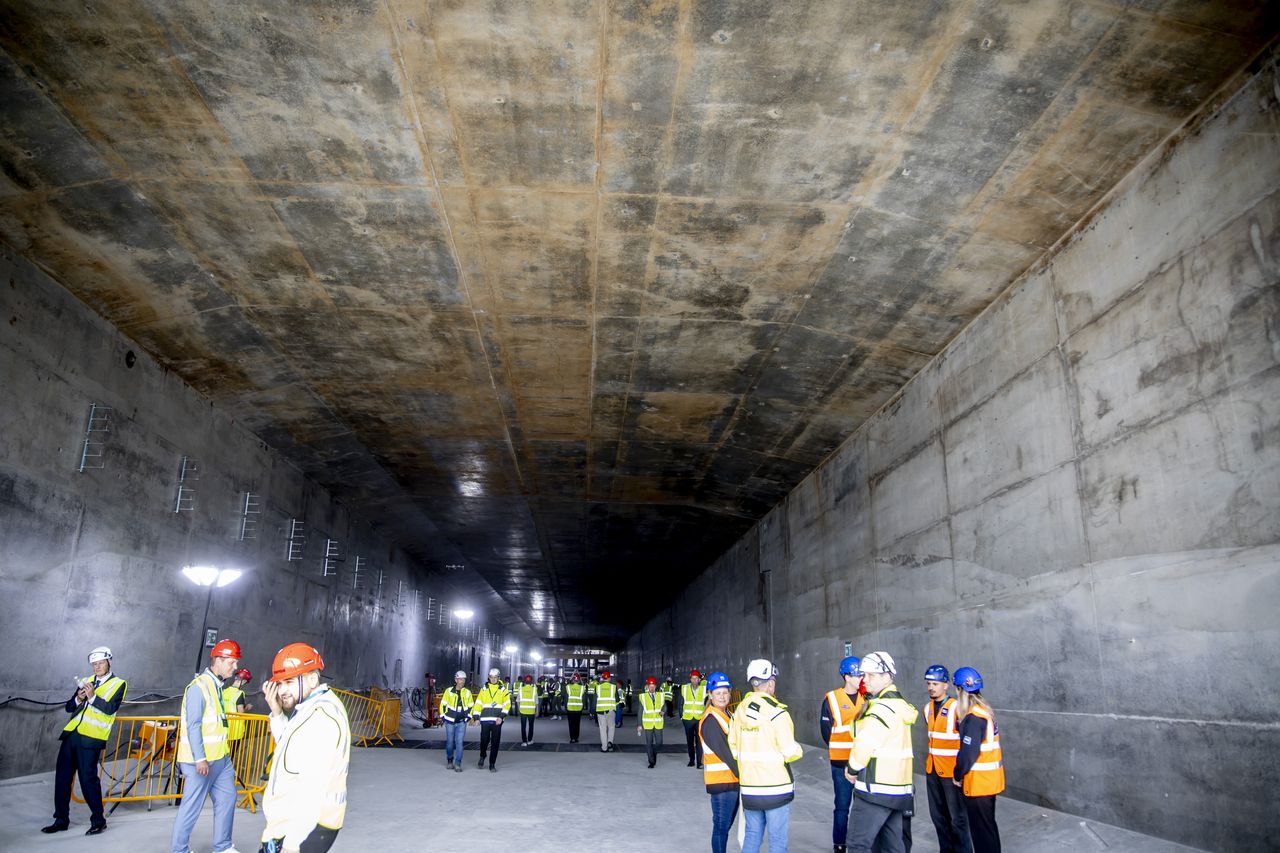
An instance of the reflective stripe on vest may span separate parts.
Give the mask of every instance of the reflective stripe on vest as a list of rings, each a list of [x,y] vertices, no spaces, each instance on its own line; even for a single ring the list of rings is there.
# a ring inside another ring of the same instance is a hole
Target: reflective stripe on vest
[[[204,751],[204,761],[212,762],[226,756],[229,752],[227,740],[229,726],[221,700],[221,686],[215,683],[217,678],[207,671],[197,676],[192,682],[202,693],[204,700],[203,714],[200,726]],[[186,711],[187,691],[184,690],[181,710],[180,731],[177,759],[180,763],[192,763],[196,762],[189,738],[189,728]]]
[[[85,737],[106,742],[115,719],[115,714],[107,714],[95,708],[90,700],[72,716],[64,726],[63,731],[77,732]],[[94,696],[108,702],[121,690],[126,687],[126,682],[114,675],[109,676],[94,689]],[[92,675],[86,679],[90,684],[95,679]]]
[[[695,690],[690,683],[683,685],[681,689],[683,703],[682,720],[696,720],[701,716],[706,705],[707,692],[705,683],[700,683]]]
[[[928,740],[928,751],[925,764],[926,775],[932,773],[942,778],[953,778],[960,737],[957,730],[956,709],[956,699],[948,697],[943,703],[936,717],[933,712],[934,704],[931,699],[925,706],[926,731]]]
[[[584,702],[585,688],[580,684],[571,684],[566,687],[567,700],[565,708],[569,711],[582,711]]]
[[[852,723],[864,703],[863,696],[855,694],[854,701],[849,702],[849,694],[841,688],[827,693],[825,698],[832,721],[832,727],[828,746],[829,760],[833,762],[848,761],[854,741]]]
[[[727,739],[730,728],[730,720],[725,711],[714,706],[708,706],[702,716],[699,726],[699,738],[705,758],[704,763],[704,784],[708,786],[728,784],[737,784],[739,781],[728,765],[723,763],[719,758],[708,746],[701,733],[702,727],[710,720],[714,720],[724,733]]]
[[[1005,788],[1005,781],[1001,748],[998,729],[995,719],[990,713],[975,705],[968,712],[987,720],[985,737],[980,747],[980,761],[974,764],[963,780],[963,792],[965,796],[988,796],[1001,793]]]
[[[663,718],[663,708],[664,696],[659,692],[651,694],[646,691],[639,696],[642,708],[641,722],[644,729],[656,730],[664,727]]]
[[[246,722],[241,719],[230,719],[230,715],[239,713],[237,707],[241,702],[244,696],[243,690],[237,687],[223,687],[222,700],[224,712],[229,717],[228,741],[243,739],[246,729]]]
[[[451,687],[445,690],[441,699],[441,715],[446,722],[452,723],[465,722],[470,714],[474,699],[470,690],[464,687],[461,692]]]
[[[501,685],[494,685],[486,684],[478,693],[472,713],[480,717],[481,722],[495,722],[503,717],[510,707],[510,695]]]
[[[602,682],[598,685],[597,692],[597,703],[596,707],[599,712],[614,710],[616,704],[616,685],[611,682]]]

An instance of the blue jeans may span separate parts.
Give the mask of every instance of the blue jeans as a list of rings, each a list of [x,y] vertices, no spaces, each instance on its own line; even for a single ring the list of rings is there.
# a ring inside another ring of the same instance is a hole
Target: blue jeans
[[[209,763],[209,771],[207,776],[198,775],[195,763],[179,763],[183,779],[183,790],[182,801],[176,816],[171,838],[171,853],[188,853],[190,836],[202,810],[207,795],[213,799],[213,850],[217,853],[232,848],[232,833],[236,796],[233,766],[228,756]]]
[[[711,853],[726,853],[730,829],[738,811],[739,795],[738,791],[732,791],[710,795],[712,815]]]
[[[461,763],[463,754],[463,741],[467,723],[463,722],[444,724],[446,739],[446,758],[449,763]]]
[[[845,764],[838,767],[832,766],[831,771],[834,794],[834,809],[832,835],[833,846],[845,845],[847,841],[850,808],[853,799],[854,785],[845,778],[844,771]]]
[[[745,831],[742,853],[759,853],[767,829],[769,853],[786,853],[788,841],[790,803],[764,811],[744,809]]]

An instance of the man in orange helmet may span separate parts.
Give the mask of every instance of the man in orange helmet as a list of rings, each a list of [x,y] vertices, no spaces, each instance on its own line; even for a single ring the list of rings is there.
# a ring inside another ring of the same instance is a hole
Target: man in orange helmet
[[[292,643],[279,650],[272,664],[272,678],[261,686],[270,709],[270,726],[276,746],[263,799],[263,813],[266,820],[260,853],[324,853],[331,848],[345,818],[351,736],[348,717],[343,703],[319,678],[324,665],[318,650],[305,643]]]
[[[210,665],[195,677],[183,693],[177,759],[183,778],[183,798],[175,819],[171,840],[171,853],[190,853],[190,836],[207,796],[213,800],[214,853],[238,853],[232,845],[232,833],[236,796],[234,772],[229,754],[229,727],[222,696],[224,682],[235,672],[242,654],[238,643],[232,640],[221,640],[212,647]]]

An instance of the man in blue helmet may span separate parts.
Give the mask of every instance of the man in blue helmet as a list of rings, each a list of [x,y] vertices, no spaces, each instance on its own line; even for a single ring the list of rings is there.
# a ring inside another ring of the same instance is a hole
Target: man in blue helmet
[[[828,749],[834,795],[834,808],[832,833],[834,853],[846,853],[849,815],[853,797],[854,785],[844,774],[853,744],[853,723],[863,707],[865,690],[862,686],[862,676],[859,657],[849,656],[840,661],[839,672],[843,679],[843,685],[825,694],[819,709],[821,736]]]
[[[925,767],[926,786],[930,813],[938,837],[940,853],[971,853],[970,835],[961,791],[952,783],[960,742],[959,727],[956,700],[948,696],[950,674],[945,666],[934,664],[927,669],[924,675],[926,688],[930,700],[925,709],[925,716],[928,752]]]

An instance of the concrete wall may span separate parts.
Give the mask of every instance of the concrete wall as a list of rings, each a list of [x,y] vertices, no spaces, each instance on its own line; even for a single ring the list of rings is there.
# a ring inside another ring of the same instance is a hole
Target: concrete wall
[[[922,671],[933,662],[978,667],[1001,719],[1011,796],[1214,850],[1273,850],[1280,817],[1275,805],[1280,737],[1273,706],[1280,672],[1280,115],[1274,59],[1240,90],[1128,176],[1098,215],[1045,263],[1028,274],[742,540],[631,640],[624,660],[637,675],[667,663],[725,666],[738,681],[748,658],[772,654],[781,669],[780,693],[797,707],[798,727],[810,743],[817,742],[816,702],[833,685],[846,639],[860,655],[882,647],[896,656],[906,694],[923,705]]]
[[[207,596],[179,575],[183,564],[211,564],[241,568],[246,576],[213,594],[207,623],[241,644],[256,681],[267,674],[275,651],[290,640],[310,641],[320,649],[335,683],[345,687],[419,685],[424,671],[453,671],[462,644],[468,669],[476,640],[425,620],[428,596],[447,598],[450,590],[322,490],[88,310],[39,271],[4,248],[0,251],[0,535],[0,702],[12,696],[66,701],[73,676],[88,674],[85,654],[100,643],[115,649],[117,672],[129,680],[131,696],[178,694],[195,668]],[[0,709],[0,777],[50,769],[64,713],[15,702]],[[90,402],[107,404],[114,409],[101,469],[77,472]],[[186,454],[198,460],[202,468],[191,512],[174,512],[179,461]],[[239,504],[246,489],[261,496],[263,512],[256,540],[238,541]],[[293,516],[304,521],[308,535],[301,562],[285,561],[285,527]],[[323,577],[321,562],[325,537],[340,540],[343,558],[337,577]],[[401,583],[422,590],[420,605],[394,602]],[[363,590],[352,588],[354,556],[368,557]],[[162,704],[141,706],[148,713],[169,710]],[[477,670],[489,666],[481,654]]]

